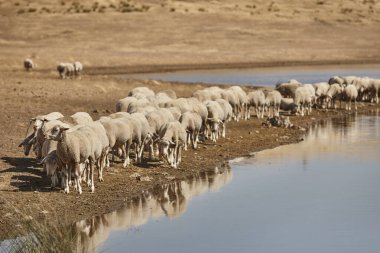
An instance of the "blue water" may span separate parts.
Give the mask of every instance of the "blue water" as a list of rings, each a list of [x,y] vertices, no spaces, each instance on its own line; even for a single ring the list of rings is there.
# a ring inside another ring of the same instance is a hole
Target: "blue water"
[[[345,76],[353,75],[362,77],[367,76],[373,78],[380,78],[380,65],[342,65],[340,66],[329,66],[291,67],[262,68],[250,69],[199,70],[160,73],[132,74],[124,75],[119,75],[120,78],[131,79],[140,79],[157,80],[183,82],[196,83],[225,84],[249,85],[272,86],[280,82],[285,82],[291,79],[295,79],[303,83],[307,83],[326,82],[331,77],[336,75]]]
[[[280,147],[258,153],[251,159],[238,159],[230,162],[231,169],[227,168],[217,170],[213,173],[204,174],[180,183],[175,183],[165,187],[160,191],[147,191],[139,198],[133,200],[123,209],[77,224],[77,228],[83,233],[81,248],[94,249],[99,252],[235,252],[277,253],[314,252],[336,253],[379,252],[380,246],[380,148],[380,119],[378,111],[376,115],[360,116],[350,115],[343,119],[323,121],[320,125],[312,127],[305,137],[305,142]]]

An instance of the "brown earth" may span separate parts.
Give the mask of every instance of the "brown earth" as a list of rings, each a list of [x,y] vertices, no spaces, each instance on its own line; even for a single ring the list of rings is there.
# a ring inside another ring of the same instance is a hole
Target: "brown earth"
[[[131,88],[143,85],[155,90],[174,89],[179,96],[190,96],[194,90],[202,88],[202,84],[185,84],[149,81],[119,80],[107,75],[117,73],[205,68],[324,64],[339,63],[378,63],[380,54],[380,4],[376,1],[289,1],[282,0],[270,3],[266,1],[211,1],[149,1],[130,3],[129,7],[119,1],[98,1],[100,6],[94,7],[94,1],[81,1],[77,4],[73,1],[21,1],[0,1],[0,206],[11,205],[35,217],[41,217],[44,209],[69,222],[110,211],[121,205],[125,199],[155,185],[184,178],[200,170],[206,170],[224,163],[229,159],[300,140],[304,131],[297,129],[263,128],[257,119],[228,123],[227,138],[214,144],[208,142],[197,149],[185,152],[183,162],[178,170],[171,169],[157,162],[148,162],[143,167],[133,166],[124,169],[118,164],[105,172],[105,182],[96,184],[96,192],[92,195],[86,188],[81,196],[73,192],[69,195],[49,190],[49,182],[34,159],[25,157],[17,146],[24,137],[30,117],[55,111],[68,115],[78,111],[88,111],[94,118],[114,112],[115,101],[125,96]],[[84,75],[81,80],[58,80],[55,67],[58,62],[80,60],[91,75]],[[316,110],[311,116],[303,118],[292,116],[291,120],[295,125],[305,127],[321,119],[343,115],[343,110],[325,112]],[[9,230],[9,223],[12,219],[12,212],[0,207],[0,234],[5,238]],[[22,60],[30,56],[37,65],[36,70],[29,73],[22,71]],[[136,172],[153,178],[151,182],[141,182],[129,176]],[[359,111],[365,111],[378,106],[360,105]]]

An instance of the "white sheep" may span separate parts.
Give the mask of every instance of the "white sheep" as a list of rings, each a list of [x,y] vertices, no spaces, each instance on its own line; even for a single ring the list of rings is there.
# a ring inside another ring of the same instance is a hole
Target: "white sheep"
[[[178,168],[181,161],[181,152],[182,148],[186,142],[187,137],[186,132],[182,125],[178,121],[174,121],[167,123],[160,128],[159,134],[159,155],[165,160],[169,163],[172,168]]]
[[[59,63],[57,67],[57,70],[61,79],[63,79],[67,77],[72,77],[74,73],[75,69],[73,64],[71,63]]]
[[[137,87],[133,89],[128,93],[128,96],[136,97],[137,95],[140,99],[142,95],[142,97],[155,96],[155,95],[154,91],[149,88],[145,87]]]
[[[130,104],[137,101],[138,99],[134,97],[126,97],[124,98],[119,100],[116,104],[116,112],[127,112],[128,108]]]
[[[208,124],[208,130],[211,131],[211,141],[216,142],[219,136],[219,126],[223,127],[222,128],[222,136],[224,139],[225,135],[225,130],[224,117],[225,117],[223,109],[218,102],[214,101],[205,101],[204,104],[206,105],[208,113],[207,126]],[[206,133],[206,137],[208,137],[209,133]]]
[[[272,108],[273,115],[271,116],[279,116],[279,113],[282,96],[279,91],[275,90],[272,90],[267,93],[265,101],[266,101],[265,103],[268,108],[268,117],[271,117],[270,108]]]
[[[33,69],[34,68],[34,64],[32,60],[30,58],[26,58],[24,61],[24,67],[26,71],[29,71]]]
[[[85,125],[90,123],[94,121],[93,120],[91,116],[86,112],[77,112],[70,116],[73,120],[74,121],[74,125]]]
[[[249,112],[251,107],[255,107],[256,115],[257,118],[259,119],[264,117],[265,99],[265,95],[263,91],[261,90],[254,90],[256,91],[252,91],[247,94],[248,100],[248,110]],[[250,119],[250,112],[249,114],[248,113]]]
[[[336,104],[336,100],[339,100],[341,103],[341,96],[343,91],[343,87],[339,84],[337,83],[333,83],[335,84],[330,85],[329,89],[327,92],[326,97],[326,101],[328,108],[334,107],[335,109],[337,108]],[[340,106],[341,108],[341,105]]]
[[[302,86],[296,89],[294,102],[298,107],[298,111],[300,111],[301,116],[304,116],[304,112],[306,108],[306,112],[308,116],[311,112],[311,107],[313,98],[309,88],[304,86]]]
[[[318,103],[320,107],[324,108],[327,106],[325,105],[327,93],[330,86],[328,83],[324,82],[319,82],[312,85],[315,87],[315,93],[317,105]]]
[[[238,98],[239,103],[237,115],[237,120],[239,120],[239,118],[244,118],[242,119],[247,120],[248,118],[248,100],[246,92],[239,86],[233,86],[229,88],[228,89],[228,90],[232,90],[236,95]]]
[[[201,130],[202,126],[202,119],[200,115],[196,113],[192,112],[186,112],[181,115],[179,121],[187,133],[187,140],[184,144],[184,149],[187,150],[187,145],[193,144],[192,145],[195,150],[197,147],[198,140],[198,136]]]
[[[358,96],[358,92],[356,88],[353,84],[350,84],[346,86],[343,91],[344,98],[345,98],[347,102],[346,103],[346,110],[351,110],[351,104],[353,100],[354,102],[355,110],[357,110],[357,107],[356,100]]]
[[[83,70],[83,65],[78,61],[77,61],[73,63],[74,69],[74,75],[78,77],[79,75],[80,77],[80,75]]]

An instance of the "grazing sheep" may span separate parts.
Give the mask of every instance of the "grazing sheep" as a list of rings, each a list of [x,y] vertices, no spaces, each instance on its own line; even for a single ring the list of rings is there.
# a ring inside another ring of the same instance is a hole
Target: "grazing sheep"
[[[332,77],[328,80],[328,84],[331,85],[336,83],[340,85],[343,85],[345,82],[344,78],[340,76],[334,76]]]
[[[293,82],[295,83],[281,83],[276,86],[275,90],[277,90],[283,97],[288,98],[295,98],[295,92],[297,88],[301,87],[301,84],[297,82],[298,83]]]
[[[233,111],[232,107],[226,100],[222,99],[216,99],[215,101],[220,105],[224,113],[224,116],[222,120],[225,122],[226,121],[231,121],[231,120],[233,117]],[[207,112],[207,108],[206,106],[206,110]]]
[[[155,96],[155,95],[154,91],[146,87],[137,87],[133,89],[128,93],[128,96],[130,96],[134,97],[139,96],[141,98],[140,96],[147,97],[151,96]]]
[[[186,131],[181,124],[177,121],[172,121],[162,126],[159,132],[159,143],[158,141],[159,149],[159,155],[165,160],[169,163],[172,168],[178,168],[181,161],[181,152],[182,148],[186,142],[187,136]]]
[[[246,92],[239,86],[233,86],[229,88],[228,89],[228,90],[232,90],[237,96],[239,101],[238,103],[239,103],[237,115],[237,119],[238,121],[241,116],[244,120],[247,120],[248,118],[248,101]]]
[[[177,107],[167,107],[169,108],[165,108],[170,111],[175,121],[176,120],[178,121],[181,115],[181,110]]]
[[[63,168],[64,168],[64,164],[62,164],[57,154],[57,150],[52,150],[54,151],[49,152],[42,161],[43,165],[44,163],[44,168],[46,168],[46,172],[47,176],[51,179],[51,188],[57,187],[59,179],[59,175]]]
[[[185,113],[181,115],[179,121],[187,133],[187,140],[184,144],[184,149],[187,150],[187,146],[191,143],[194,149],[196,149],[197,148],[198,136],[202,126],[202,119],[200,115],[196,113],[192,112],[185,112]]]
[[[78,77],[79,75],[80,77],[80,75],[83,70],[83,65],[78,61],[77,61],[73,63],[74,69],[74,75]]]
[[[153,105],[148,99],[144,98],[140,99],[139,99],[130,103],[128,107],[127,112],[131,114],[136,112],[142,108],[149,106],[153,106]]]
[[[380,79],[372,79],[369,87],[369,91],[370,91],[373,102],[378,103],[379,103],[379,99],[380,85]]]
[[[276,90],[272,90],[274,91],[269,91],[266,96],[265,103],[268,108],[268,117],[271,117],[270,108],[272,108],[273,115],[271,116],[279,116],[279,113],[282,96],[280,92]]]
[[[265,95],[263,91],[261,90],[256,90],[248,93],[247,98],[248,96],[248,110],[249,112],[251,107],[255,107],[256,115],[257,118],[259,119],[264,117],[265,99]],[[250,119],[250,112],[249,114],[248,113]]]
[[[124,169],[130,163],[129,156],[129,150],[133,140],[133,126],[129,123],[119,118],[113,119],[106,121],[100,121],[104,128],[109,141],[109,148],[116,152],[120,148],[122,151],[122,157],[124,161],[123,165]]]
[[[127,98],[120,99],[116,104],[116,112],[127,112],[129,105],[134,102],[138,101],[138,99],[134,97],[125,97]]]
[[[159,91],[156,95],[157,97],[157,95],[159,96],[160,94],[164,94],[170,98],[173,99],[177,99],[177,96],[175,91],[170,89],[166,89],[168,90]]]
[[[239,98],[236,93],[232,90],[223,90],[221,94],[221,98],[229,102],[233,110],[234,116],[233,114],[233,119],[237,121],[239,120],[238,117],[240,104],[239,103]]]
[[[33,69],[34,68],[34,64],[32,60],[28,58],[24,60],[24,69],[27,71],[29,71]]]
[[[359,78],[361,77],[357,77],[353,83],[356,88],[358,92],[358,97],[357,99],[361,101],[369,101],[371,100],[370,95],[371,91],[371,87],[372,79],[365,77]]]
[[[354,100],[355,110],[357,110],[357,107],[356,100],[358,96],[358,92],[355,86],[351,84],[350,84],[346,86],[343,91],[343,95],[348,103],[346,101],[346,110],[351,110],[351,104]]]
[[[341,96],[343,91],[343,87],[339,84],[335,83],[335,84],[330,85],[328,92],[327,90],[326,98],[326,102],[328,106],[328,108],[334,107],[336,110],[336,100],[339,100],[341,103]]]
[[[63,79],[67,77],[72,77],[75,71],[74,65],[71,63],[59,63],[58,67],[57,65],[57,70],[61,79]]]
[[[315,88],[316,102],[320,107],[324,108],[327,106],[325,105],[327,93],[330,86],[328,83],[324,82],[319,82],[321,83],[315,83],[314,86]]]
[[[290,98],[283,98],[281,99],[280,108],[281,110],[289,112],[293,114],[297,113],[298,109],[298,105],[294,103],[294,99]]]
[[[304,86],[300,86],[302,87],[297,88],[295,95],[294,103],[298,106],[298,111],[300,111],[301,116],[304,116],[304,111],[306,108],[306,112],[308,116],[311,112],[311,108],[312,100],[313,98],[309,88]]]
[[[225,135],[225,125],[223,120],[225,115],[223,109],[218,102],[214,101],[205,101],[204,104],[206,105],[208,113],[207,126],[208,124],[208,130],[211,131],[211,141],[216,142],[219,136],[219,126],[223,127],[222,128],[222,136],[224,139]],[[206,133],[206,137],[208,137],[209,133]]]
[[[154,139],[157,139],[160,130],[163,126],[164,125],[169,122],[174,121],[174,119],[173,115],[164,110],[160,109],[155,111],[150,112],[145,116],[148,122],[149,126],[150,133],[152,133]],[[153,142],[153,138],[152,140],[149,144],[149,156],[151,160],[154,156],[154,147],[156,144],[156,151],[157,149],[156,155],[158,155],[158,148],[157,144]]]

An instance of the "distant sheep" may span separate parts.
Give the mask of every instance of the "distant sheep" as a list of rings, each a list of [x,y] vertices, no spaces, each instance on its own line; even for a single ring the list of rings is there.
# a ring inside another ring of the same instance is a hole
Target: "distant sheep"
[[[34,64],[32,60],[29,58],[28,58],[24,60],[24,67],[26,71],[29,71],[33,69],[34,68]]]
[[[355,110],[357,110],[357,107],[356,100],[358,96],[358,92],[356,88],[353,84],[350,84],[345,87],[343,91],[343,95],[346,100],[346,110],[351,110],[351,104],[353,100],[354,102]]]
[[[261,90],[256,90],[248,93],[247,98],[248,96],[248,111],[250,111],[250,107],[254,107],[256,112],[256,117],[259,119],[264,117],[265,101],[265,95],[263,91]],[[250,118],[250,112],[248,115],[249,115]]]

